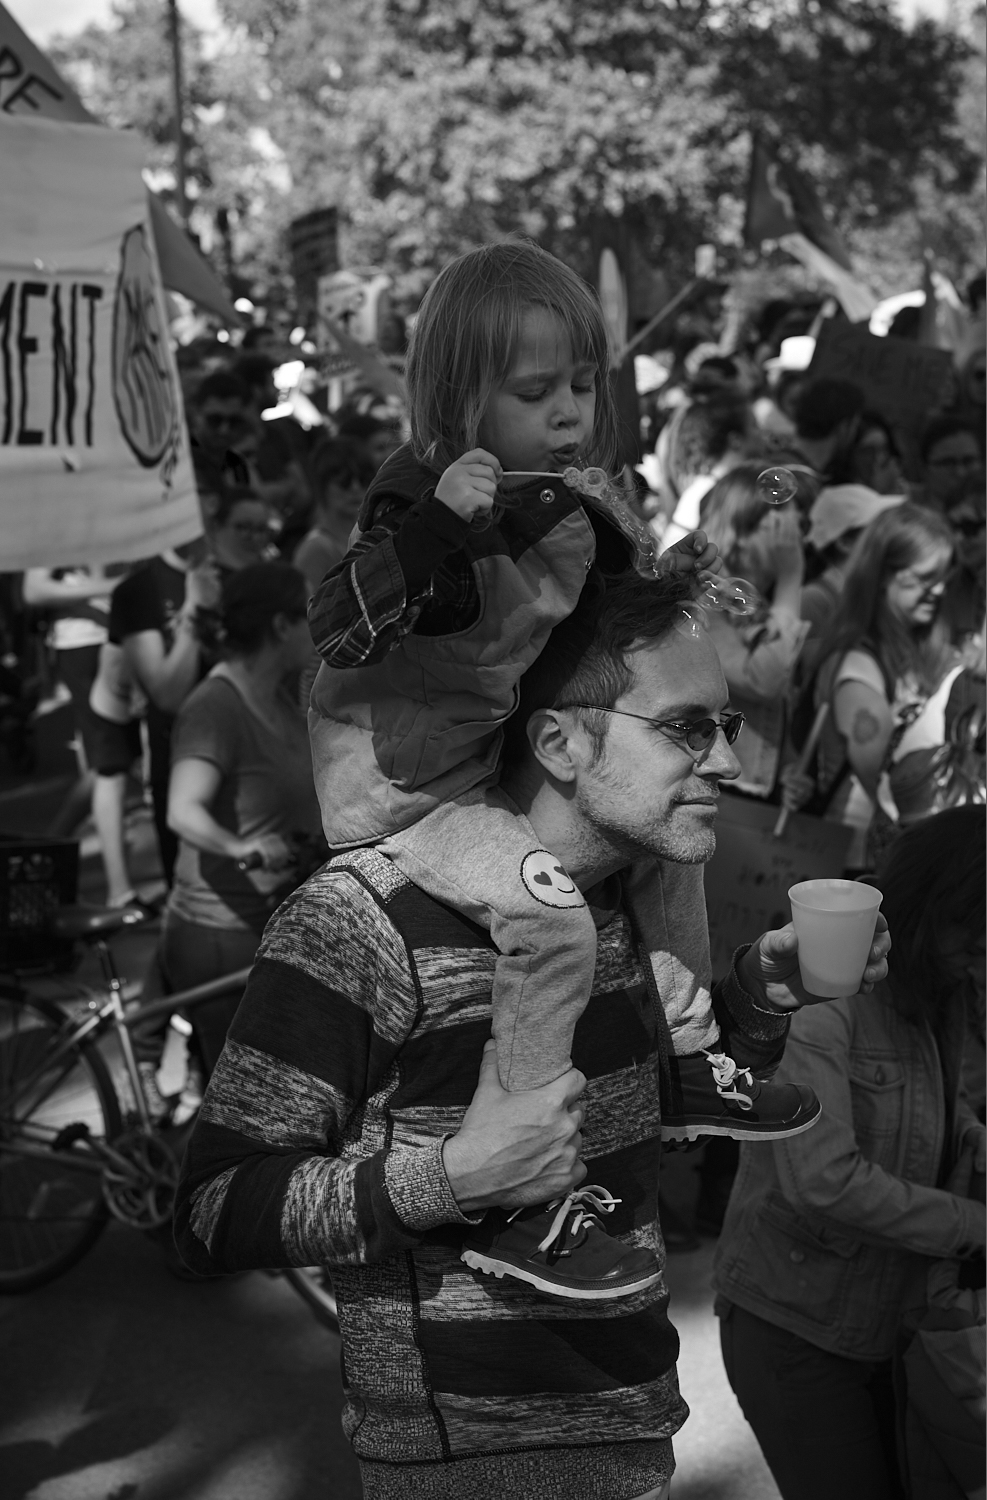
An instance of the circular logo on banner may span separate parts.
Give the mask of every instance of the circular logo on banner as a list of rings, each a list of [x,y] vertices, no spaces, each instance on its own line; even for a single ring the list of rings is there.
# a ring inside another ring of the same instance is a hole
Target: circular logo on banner
[[[175,393],[168,361],[167,331],[160,313],[153,272],[153,266],[142,224],[128,231],[122,240],[120,270],[114,309],[112,360],[114,400],[122,434],[142,467],[152,467],[160,462],[172,441],[178,422]]]
[[[520,873],[523,884],[530,894],[543,905],[566,910],[585,906],[582,895],[557,858],[547,850],[539,849],[528,853],[523,860]]]

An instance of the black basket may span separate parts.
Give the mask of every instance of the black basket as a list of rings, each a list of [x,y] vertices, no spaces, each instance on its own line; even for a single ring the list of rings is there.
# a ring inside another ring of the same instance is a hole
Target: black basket
[[[7,835],[0,838],[0,969],[7,972],[67,967],[72,961],[72,943],[54,936],[54,918],[60,906],[74,904],[78,890],[79,843],[65,840],[17,839]]]

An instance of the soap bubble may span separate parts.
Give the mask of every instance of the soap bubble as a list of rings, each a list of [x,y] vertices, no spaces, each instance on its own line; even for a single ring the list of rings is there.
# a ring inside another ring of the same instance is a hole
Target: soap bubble
[[[673,623],[673,628],[681,635],[687,638],[696,640],[701,639],[704,632],[708,627],[705,609],[699,604],[682,604]]]
[[[703,588],[699,602],[707,608],[741,617],[754,615],[760,603],[760,597],[753,585],[743,579],[708,575],[703,580]]]
[[[596,467],[589,467],[583,471],[583,484],[586,493],[596,496],[602,496],[606,491],[608,484],[608,476],[604,469]]]
[[[798,482],[791,469],[783,466],[765,468],[757,477],[756,486],[758,497],[772,505],[782,505],[793,499],[798,491]]]
[[[606,493],[609,485],[609,479],[605,470],[598,467],[579,469],[571,465],[563,471],[562,478],[567,487],[579,494],[601,499]]]

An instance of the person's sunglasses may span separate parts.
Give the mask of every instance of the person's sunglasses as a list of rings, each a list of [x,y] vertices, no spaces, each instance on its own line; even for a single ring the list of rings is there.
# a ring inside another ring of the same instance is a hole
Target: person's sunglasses
[[[953,530],[964,537],[971,538],[976,536],[987,527],[987,517],[967,518],[957,520],[951,520],[950,524]]]
[[[745,723],[745,713],[738,712],[721,719],[707,717],[691,721],[665,721],[598,705],[575,702],[561,706],[565,708],[581,708],[633,718],[649,724],[677,743],[683,744],[693,753],[703,753],[709,750],[721,728],[728,745],[735,743]]]

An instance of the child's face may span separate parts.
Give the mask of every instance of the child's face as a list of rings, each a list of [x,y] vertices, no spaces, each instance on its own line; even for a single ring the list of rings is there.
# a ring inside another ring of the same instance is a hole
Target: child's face
[[[597,367],[592,363],[574,364],[569,339],[554,314],[543,308],[530,308],[523,316],[521,337],[515,362],[505,381],[491,393],[478,433],[479,446],[496,455],[505,470],[561,472],[580,455],[590,441],[595,419]]]

